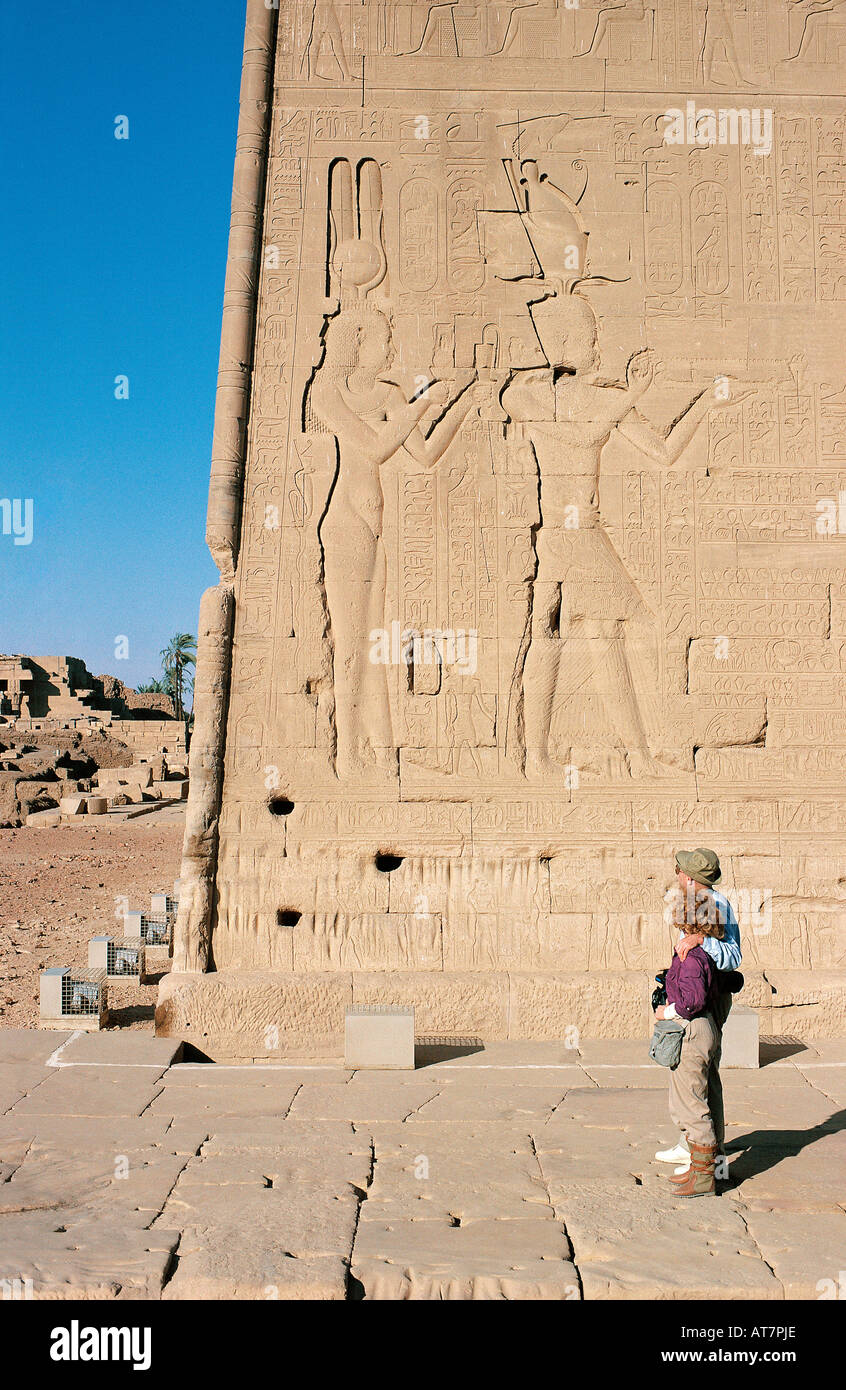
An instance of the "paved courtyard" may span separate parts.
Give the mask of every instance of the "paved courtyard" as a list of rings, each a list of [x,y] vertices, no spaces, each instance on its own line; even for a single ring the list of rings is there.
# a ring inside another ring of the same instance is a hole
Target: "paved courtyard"
[[[667,1112],[666,1073],[645,1057],[646,1042],[582,1042],[579,1052],[551,1043],[421,1048],[415,1073],[363,1073],[330,1066],[228,1067],[180,1062],[178,1045],[141,1033],[80,1034],[6,1030],[0,1033],[0,1274],[22,1297],[110,1299],[424,1299],[819,1298],[846,1268],[846,1041],[764,1043],[762,1070],[724,1072],[731,1166],[720,1197],[674,1201],[653,1152],[675,1140]]]

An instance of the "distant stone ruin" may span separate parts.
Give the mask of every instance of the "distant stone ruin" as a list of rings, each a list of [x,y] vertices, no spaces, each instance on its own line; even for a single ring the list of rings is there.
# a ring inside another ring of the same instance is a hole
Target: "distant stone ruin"
[[[0,727],[10,726],[19,732],[47,732],[72,729],[85,733],[104,728],[139,755],[150,756],[159,753],[186,754],[185,725],[177,718],[173,698],[165,693],[139,693],[110,675],[92,676],[81,658],[66,656],[44,656],[0,655]]]
[[[0,827],[58,824],[64,819],[118,812],[137,814],[144,803],[184,799],[187,795],[187,751],[185,723],[176,718],[173,698],[163,693],[138,693],[111,675],[92,676],[83,660],[76,657],[0,655]]]

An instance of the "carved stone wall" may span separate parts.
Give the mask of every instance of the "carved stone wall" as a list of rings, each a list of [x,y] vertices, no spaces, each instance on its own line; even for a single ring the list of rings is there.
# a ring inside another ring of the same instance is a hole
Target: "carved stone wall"
[[[268,1028],[281,1048],[339,1039],[345,1002],[415,1002],[421,1031],[556,1037],[569,1025],[615,1037],[641,1031],[651,974],[670,959],[664,900],[677,847],[713,846],[740,917],[750,1002],[772,1008],[775,1032],[846,1030],[846,580],[846,367],[842,351],[846,274],[846,171],[844,167],[846,10],[760,0],[490,3],[249,1],[209,527],[222,585],[205,599],[176,973],[163,987],[158,1026],[242,1055],[262,1055]]]

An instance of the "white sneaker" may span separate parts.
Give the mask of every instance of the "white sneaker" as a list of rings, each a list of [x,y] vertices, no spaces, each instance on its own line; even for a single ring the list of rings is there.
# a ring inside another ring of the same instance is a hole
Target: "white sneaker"
[[[685,1174],[690,1171],[690,1163],[688,1163],[678,1167],[674,1169],[674,1175],[680,1175]]]
[[[690,1155],[689,1150],[680,1144],[672,1148],[664,1151],[656,1151],[655,1158],[657,1161],[677,1164],[684,1163],[684,1172],[690,1164]]]

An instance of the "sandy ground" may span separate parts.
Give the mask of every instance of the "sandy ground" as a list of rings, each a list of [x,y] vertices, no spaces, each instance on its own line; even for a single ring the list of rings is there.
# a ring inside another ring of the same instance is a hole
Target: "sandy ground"
[[[86,966],[89,939],[96,934],[123,935],[123,928],[115,913],[122,912],[122,898],[129,898],[129,908],[149,908],[150,892],[167,891],[178,876],[184,825],[184,808],[169,808],[150,816],[111,825],[0,829],[0,1027],[38,1027],[39,971],[52,966]],[[109,985],[109,997],[112,1026],[149,1028],[153,1016],[157,979],[146,985]]]

